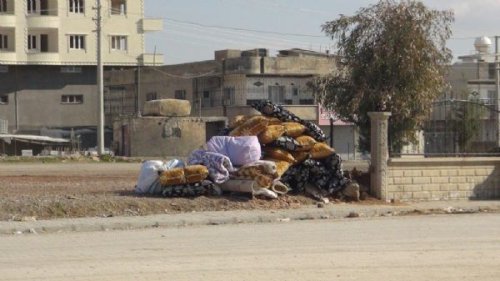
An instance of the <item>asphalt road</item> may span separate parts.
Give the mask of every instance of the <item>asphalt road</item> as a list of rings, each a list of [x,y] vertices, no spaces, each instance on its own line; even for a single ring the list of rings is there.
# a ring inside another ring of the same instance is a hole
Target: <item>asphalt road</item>
[[[0,238],[0,280],[267,280],[492,280],[500,280],[500,214],[479,214],[473,215],[395,217],[316,221],[285,222],[272,224],[247,224],[122,231],[7,236]]]

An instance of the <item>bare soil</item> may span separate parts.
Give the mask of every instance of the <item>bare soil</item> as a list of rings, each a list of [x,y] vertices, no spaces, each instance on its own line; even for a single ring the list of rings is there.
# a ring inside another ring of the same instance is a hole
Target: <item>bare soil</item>
[[[276,200],[270,200],[262,198],[252,198],[243,194],[230,194],[219,197],[171,198],[139,196],[134,193],[134,189],[140,168],[141,163],[23,163],[0,163],[0,220],[4,221],[85,217],[138,216],[153,214],[171,214],[185,212],[220,211],[240,209],[267,209],[265,210],[298,208],[302,206],[316,204],[315,200],[303,195],[293,196],[289,195],[283,196]],[[380,201],[370,199],[352,204],[381,204]]]

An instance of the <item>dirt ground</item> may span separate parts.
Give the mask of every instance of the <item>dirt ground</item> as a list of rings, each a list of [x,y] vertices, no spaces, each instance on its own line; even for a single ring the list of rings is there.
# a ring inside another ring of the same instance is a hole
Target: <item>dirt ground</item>
[[[134,188],[140,169],[140,163],[104,163],[100,162],[82,163],[78,162],[58,163],[46,163],[40,162],[30,163],[18,162],[10,163],[0,162],[0,220],[5,221],[35,220],[61,218],[88,217],[134,216],[165,213],[169,214],[185,212],[218,211],[241,209],[281,209],[298,208],[304,205],[317,204],[315,200],[303,195],[291,196],[283,196],[276,200],[271,200],[260,198],[253,198],[240,194],[228,194],[221,197],[173,198],[139,196],[134,193]],[[380,204],[375,200],[367,200],[352,204]]]

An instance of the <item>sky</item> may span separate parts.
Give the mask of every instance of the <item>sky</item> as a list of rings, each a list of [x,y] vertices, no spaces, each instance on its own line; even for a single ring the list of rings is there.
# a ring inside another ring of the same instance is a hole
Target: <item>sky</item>
[[[334,42],[321,31],[321,24],[337,18],[339,14],[352,15],[362,7],[379,2],[375,0],[145,0],[145,17],[150,18],[163,18],[163,31],[149,33],[146,38],[146,52],[164,54],[164,64],[174,64],[213,59],[215,50],[266,48],[273,56],[278,50],[290,48],[299,48],[323,52],[327,49],[334,51],[335,47]],[[455,14],[455,21],[452,26],[453,35],[447,44],[455,57],[474,53],[473,43],[476,37],[484,35],[490,37],[494,43],[493,36],[500,35],[500,0],[422,0],[428,7],[441,10],[453,10]]]

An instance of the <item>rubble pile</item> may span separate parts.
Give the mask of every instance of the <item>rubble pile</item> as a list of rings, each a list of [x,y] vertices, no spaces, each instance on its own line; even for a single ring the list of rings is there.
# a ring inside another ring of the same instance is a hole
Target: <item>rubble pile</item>
[[[193,151],[186,164],[178,160],[166,162],[158,161],[146,161],[143,165],[136,192],[140,193],[159,194],[166,196],[192,196],[214,194],[220,194],[225,191],[236,192],[246,192],[271,198],[275,198],[290,191],[294,193],[307,192],[317,197],[333,195],[341,191],[349,184],[350,180],[344,176],[342,169],[342,160],[335,150],[325,143],[326,136],[316,124],[304,120],[280,106],[267,101],[261,101],[252,106],[263,115],[245,116],[236,116],[219,136],[215,136],[207,142],[206,148]]]

